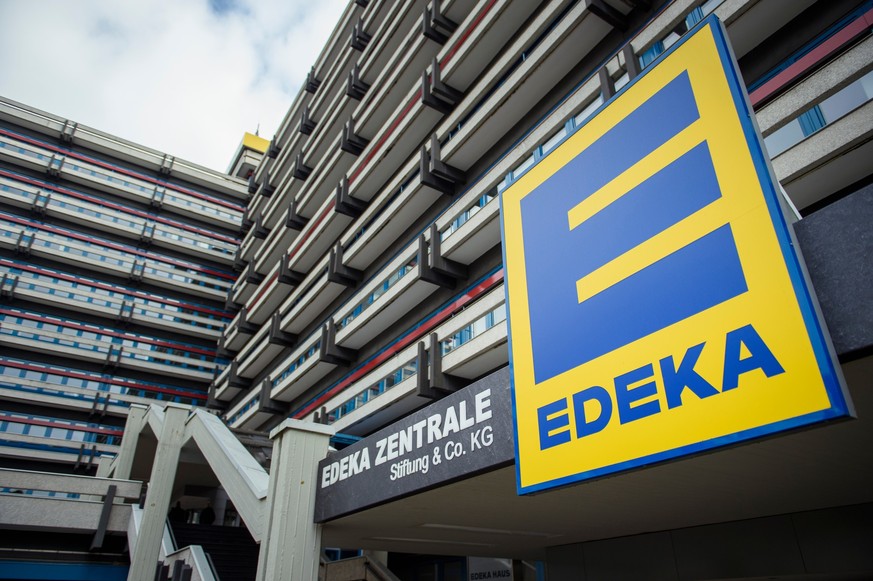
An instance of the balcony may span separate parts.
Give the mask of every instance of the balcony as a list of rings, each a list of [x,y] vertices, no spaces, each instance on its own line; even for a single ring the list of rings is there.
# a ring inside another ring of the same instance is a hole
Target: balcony
[[[352,435],[364,436],[434,401],[417,393],[418,371],[416,356],[418,346],[414,345],[400,352],[387,363],[361,378],[354,386],[340,396],[325,403],[326,418],[329,424],[340,433]],[[367,386],[359,392],[356,386]]]
[[[325,67],[336,60],[345,43],[349,33],[356,20],[358,13],[358,9],[355,5],[350,3],[345,10],[327,43],[326,48],[320,55],[307,78],[304,86],[304,90],[300,91],[285,116],[273,140],[281,151],[277,161],[281,160],[283,155],[292,159],[300,151],[295,146],[301,136],[297,130],[302,111],[312,103],[313,95],[318,93],[322,88],[325,75]],[[271,165],[267,163],[269,158],[265,158],[256,172],[256,179],[260,180],[263,176],[263,172]],[[260,211],[260,199],[254,198],[251,203],[257,206],[255,210]],[[323,90],[328,90],[325,85]]]
[[[313,386],[329,372],[336,367],[337,363],[330,361],[325,355],[322,340],[323,332],[320,330],[301,342],[301,346],[294,350],[284,362],[277,366],[277,371],[268,378],[270,382],[270,399],[283,402],[289,402],[298,397],[308,389]]]
[[[485,252],[500,242],[499,203],[497,199],[497,188],[492,188],[474,199],[472,203],[467,202],[465,209],[453,217],[445,228],[439,230],[443,243],[443,252],[446,257],[464,264],[470,264]]]
[[[220,402],[231,402],[243,392],[248,390],[251,386],[251,380],[240,377],[237,372],[238,364],[235,360],[225,367],[212,383],[209,389],[209,405],[216,404],[221,408]]]
[[[329,276],[329,257],[325,256],[285,300],[278,309],[281,319],[279,328],[283,331],[298,335],[315,322],[317,318],[348,287],[344,284],[331,280]]]
[[[261,394],[260,390],[254,390],[229,410],[225,415],[227,425],[233,429],[239,429],[254,430],[260,427],[263,422],[270,418],[272,414],[261,410]]]
[[[35,450],[44,451],[56,456],[59,461],[70,463],[77,461],[84,455],[94,458],[105,455],[113,455],[117,453],[123,431],[121,428],[88,422],[81,422],[49,417],[18,413],[4,412],[0,414],[0,440],[0,456],[13,457],[26,457]]]
[[[234,302],[239,297],[249,295],[245,302],[253,321],[260,323],[270,315],[283,298],[277,294],[279,269],[284,269],[291,273],[308,273],[316,264],[325,259],[324,253],[331,247],[338,236],[351,221],[351,217],[336,211],[335,200],[330,197],[320,207],[316,217],[311,220],[293,243],[281,260],[274,262],[269,274],[259,285],[257,292],[246,292],[241,289],[234,296]]]
[[[314,170],[300,198],[293,202],[293,215],[290,200],[282,205],[280,214],[282,219],[273,230],[268,238],[254,254],[253,260],[259,272],[263,272],[294,244],[297,239],[315,227],[313,223],[326,213],[325,204],[333,203],[335,191],[345,170],[343,160],[352,156],[339,150],[338,145],[335,152],[322,164]]]
[[[336,344],[341,347],[355,349],[361,347],[411,310],[440,286],[453,284],[452,278],[444,273],[433,271],[434,247],[428,248],[428,236],[424,236],[404,249],[367,282],[363,283],[360,290],[338,310],[333,319],[337,327]],[[278,331],[296,335],[313,323],[345,288],[338,273],[331,275],[331,269],[322,262],[292,293],[285,304],[278,309],[282,319],[271,321],[271,327],[278,324]],[[266,325],[246,344],[247,353],[256,354],[265,349]],[[239,334],[228,333],[226,345],[237,346]],[[275,355],[271,351],[258,360],[264,362]],[[240,375],[251,375],[244,372],[241,364]],[[231,324],[231,330],[240,324]],[[253,319],[247,314],[246,321]]]
[[[206,402],[206,393],[167,384],[122,378],[111,373],[101,373],[41,364],[12,358],[0,357],[0,386],[4,398],[25,402],[37,401],[49,407],[72,408],[118,416],[125,416],[130,403],[144,403],[157,401],[181,403],[187,405],[198,405]]]
[[[379,195],[367,208],[357,221],[356,228],[345,233],[342,240],[346,265],[362,270],[368,267],[385,253],[388,247],[396,241],[422,213],[445,194],[421,179],[421,174],[414,170],[420,165],[420,157],[416,156],[408,161]]]
[[[430,281],[424,279],[429,271],[428,260],[428,253],[423,241],[420,249],[413,245],[407,248],[392,260],[375,276],[360,288],[362,289],[334,315],[337,331],[337,344],[354,349],[361,348],[419,305],[425,299],[439,288],[432,276]]]
[[[55,177],[60,177],[106,192],[153,205],[164,206],[188,217],[193,216],[201,220],[231,229],[238,228],[242,215],[241,205],[170,185],[139,174],[97,162],[86,157],[4,130],[0,130],[0,159],[6,159],[14,164],[40,171]]]
[[[797,208],[803,209],[866,176],[867,161],[873,153],[873,102],[873,74],[867,65],[873,58],[873,39],[868,37],[808,76],[805,80],[780,95],[756,113],[767,147],[771,154],[774,172]]]
[[[114,457],[118,452],[119,447],[115,445],[97,444],[89,444],[60,440],[51,440],[40,437],[17,434],[4,434],[0,444],[0,457],[9,459],[26,460],[33,460],[35,453],[38,453],[40,460],[53,463],[73,465],[80,464],[86,465],[97,462],[101,456]]]
[[[390,120],[392,115],[402,114],[403,94],[395,88],[416,85],[420,80],[421,72],[425,70],[440,49],[440,44],[422,34],[421,22],[411,26],[412,17],[422,18],[420,7],[418,11],[406,9],[397,15],[393,33],[388,37],[379,35],[365,52],[366,60],[362,63],[360,77],[372,87],[364,96],[354,113],[357,128],[362,135],[372,137],[378,135]],[[462,22],[469,14],[473,7],[472,3],[456,1],[439,2],[441,15],[454,23]],[[412,3],[399,3],[408,6]]]
[[[0,212],[0,247],[4,247],[22,255],[36,255],[65,264],[75,263],[87,270],[107,273],[136,280],[147,280],[159,286],[177,288],[190,293],[210,295],[216,298],[223,298],[230,287],[233,275],[206,269],[197,264],[143,251],[121,244],[82,235],[78,233]]]
[[[465,311],[452,321],[452,327],[445,329],[443,337],[439,344],[443,354],[443,371],[453,376],[471,380],[481,376],[508,363],[507,331],[505,297],[502,286],[488,296],[481,299],[481,304],[477,303],[475,311],[469,314]]]
[[[434,397],[436,386],[445,380],[455,384],[460,379],[443,376],[442,351],[437,337],[449,337],[463,330],[461,323],[467,320],[457,317],[484,317],[501,303],[503,295],[495,296],[494,292],[502,292],[503,272],[498,270],[478,280],[441,307],[424,317],[380,351],[354,368],[350,373],[319,395],[290,412],[292,417],[331,422],[348,415],[337,428],[347,432],[351,424],[366,419],[350,433],[363,433],[401,416]],[[407,381],[425,367],[433,367],[426,374],[413,381]],[[440,361],[428,363],[428,353],[436,353]],[[501,342],[490,334],[482,334],[486,341]],[[358,404],[365,404],[367,411],[357,412]],[[398,389],[399,384],[407,387]]]
[[[0,118],[49,136],[53,139],[58,138],[68,141],[75,139],[76,144],[121,160],[152,169],[156,172],[167,171],[172,175],[206,188],[213,188],[241,200],[245,198],[244,185],[240,180],[203,167],[127,141],[80,124],[46,113],[37,111],[25,105],[4,99],[0,101]]]
[[[301,187],[300,180],[293,177],[295,161],[299,155],[304,154],[307,161],[318,163],[324,156],[329,154],[335,138],[354,106],[354,102],[345,95],[345,88],[348,75],[353,67],[357,52],[346,41],[353,27],[357,26],[360,18],[367,30],[375,30],[387,16],[386,2],[372,3],[359,15],[354,15],[348,9],[336,31],[336,35],[313,71],[328,68],[319,77],[315,95],[299,105],[292,108],[278,135],[292,135],[270,171],[270,178],[277,188],[280,199],[264,203],[259,200],[253,210],[263,213],[266,225],[273,228],[279,221],[278,207],[288,203],[296,197]],[[298,131],[304,113],[315,122],[314,132],[307,138]],[[266,164],[262,164],[255,178],[262,181],[266,176],[265,170]]]
[[[119,333],[111,329],[14,309],[0,309],[0,343],[7,347],[57,355],[75,360],[84,360],[99,363],[109,369],[118,366],[208,382],[220,364],[209,351],[182,343],[164,341],[131,333]]]
[[[368,146],[363,149],[361,156],[352,168],[349,175],[350,192],[353,197],[366,201],[374,197],[377,193],[403,163],[409,151],[414,151],[424,140],[445,112],[442,108],[435,109],[430,97],[423,92],[430,86],[435,90],[439,82],[439,70],[440,64],[436,61],[429,71],[424,71],[421,86],[414,85],[400,100],[400,104],[391,122],[375,136]],[[458,45],[466,42],[467,36],[477,27],[494,4],[482,1],[480,9],[470,14],[465,22],[454,32],[455,42],[448,38],[450,52],[457,50]],[[368,120],[361,118],[362,128]]]
[[[236,246],[236,239],[206,231],[184,223],[176,222],[114,203],[59,187],[12,172],[0,169],[0,198],[10,205],[102,231],[109,231],[137,241],[148,240],[157,246],[169,248],[188,254],[195,254],[212,261],[231,265]]]
[[[95,393],[73,388],[69,392],[59,389],[55,386],[46,386],[30,380],[26,380],[11,382],[0,377],[0,398],[14,406],[26,406],[17,409],[29,409],[25,407],[36,404],[43,408],[52,408],[66,410],[74,410],[80,413],[88,414],[97,411],[110,416],[119,417],[126,416],[129,405],[134,402],[141,403],[141,399],[132,397],[126,398],[117,396],[110,399]]]
[[[595,45],[611,31],[612,27],[589,11],[585,3],[574,4],[568,11],[562,2],[552,2],[531,20],[527,27],[515,37],[515,41],[475,84],[469,95],[441,125],[437,132],[441,136],[451,134],[450,140],[444,145],[443,156],[446,162],[465,171],[487,151],[506,129],[521,119],[541,100],[544,87],[554,87],[577,63],[579,58],[591,51]]]
[[[317,407],[325,409],[324,418],[340,432],[356,435],[365,435],[432,401],[434,383],[447,382],[442,387],[453,389],[486,372],[506,364],[508,357],[505,311],[505,297],[503,286],[499,285],[488,291],[478,292],[473,303],[451,316],[444,316],[443,311],[434,319],[443,321],[402,343],[388,348],[385,356],[378,362],[365,363],[336,389],[336,394],[326,398]],[[433,364],[433,349],[439,350],[438,363]],[[310,418],[322,417],[322,412],[315,408]]]
[[[238,373],[240,377],[253,378],[262,372],[281,352],[294,345],[296,337],[290,334],[283,332],[279,329],[279,316],[277,312],[271,319],[270,323],[263,325],[236,359],[238,363]]]
[[[281,228],[285,213],[292,202],[296,203],[296,210],[303,218],[310,219],[319,206],[340,180],[353,160],[353,156],[340,150],[342,128],[348,117],[342,110],[350,108],[346,95],[336,94],[336,110],[331,111],[332,125],[325,121],[307,141],[306,147],[302,148],[289,163],[283,174],[270,179],[276,182],[276,193],[272,195],[269,202],[263,206],[262,215],[263,224],[272,230]]]
[[[4,287],[8,297],[64,308],[72,308],[117,321],[134,322],[150,327],[173,330],[183,335],[192,335],[215,340],[229,319],[224,313],[206,307],[148,294],[144,292],[66,274],[61,272],[0,259],[0,275],[3,275]]]

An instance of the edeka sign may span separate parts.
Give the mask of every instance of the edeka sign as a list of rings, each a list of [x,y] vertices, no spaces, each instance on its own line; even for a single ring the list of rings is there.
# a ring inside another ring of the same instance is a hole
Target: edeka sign
[[[721,24],[711,17],[605,105],[603,110],[501,195],[501,208],[508,301],[519,493],[529,493],[848,414],[851,408],[792,240],[742,85]]]
[[[486,470],[509,464],[514,457],[508,368],[503,368],[328,457],[319,463],[315,511],[315,522],[322,522]]]

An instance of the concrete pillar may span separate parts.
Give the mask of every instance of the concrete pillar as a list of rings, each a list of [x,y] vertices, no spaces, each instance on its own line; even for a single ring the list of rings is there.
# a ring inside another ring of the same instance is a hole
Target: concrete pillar
[[[129,479],[135,455],[137,445],[143,425],[143,419],[148,411],[148,407],[138,404],[132,404],[129,409],[123,437],[111,476],[118,479]]]
[[[168,403],[164,409],[163,422],[152,467],[141,524],[131,562],[128,581],[153,581],[157,564],[160,557],[161,540],[170,504],[189,408],[178,404]],[[158,411],[153,408],[152,413]]]
[[[215,512],[216,516],[215,524],[220,525],[224,524],[226,509],[228,500],[228,496],[225,490],[221,488],[218,488],[213,491],[212,500],[213,508]]]
[[[264,534],[260,549],[257,577],[257,581],[316,581],[318,577],[321,545],[321,526],[314,523],[314,504],[317,485],[317,464],[327,453],[330,437],[335,433],[333,429],[323,425],[292,419],[288,419],[270,433],[274,442],[265,516]]]

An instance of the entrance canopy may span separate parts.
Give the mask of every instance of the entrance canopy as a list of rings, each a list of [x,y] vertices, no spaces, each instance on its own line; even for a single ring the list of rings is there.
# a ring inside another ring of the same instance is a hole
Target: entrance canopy
[[[677,460],[533,496],[517,496],[514,465],[505,466],[449,484],[426,490],[326,522],[323,529],[323,546],[353,547],[415,553],[472,555],[543,559],[547,547],[622,536],[868,502],[873,500],[873,412],[873,356],[843,364],[843,370],[859,419],[833,423],[690,458]],[[495,423],[512,422],[509,416],[495,419]]]

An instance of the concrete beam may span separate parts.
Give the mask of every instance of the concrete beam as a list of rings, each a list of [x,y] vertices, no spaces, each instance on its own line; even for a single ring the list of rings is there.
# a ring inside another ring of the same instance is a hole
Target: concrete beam
[[[68,533],[72,532],[93,533],[98,527],[103,506],[101,501],[75,500],[63,498],[42,497],[20,494],[0,494],[0,529],[9,530],[33,530]],[[130,514],[130,505],[116,504],[111,507],[105,530],[112,533],[126,533]]]
[[[128,579],[132,581],[153,581],[160,554],[161,540],[170,503],[182,444],[184,440],[185,424],[189,411],[189,407],[170,403],[164,409],[156,452],[149,481],[142,521],[131,561]],[[157,416],[158,408],[152,408],[148,417]]]
[[[3,488],[72,493],[103,497],[110,485],[116,485],[116,497],[133,500],[138,500],[142,486],[142,482],[127,480],[121,480],[105,478],[44,472],[9,469],[1,468],[0,473],[0,482]]]
[[[269,476],[239,441],[216,416],[200,410],[195,410],[186,428],[186,434],[191,437],[230,497],[251,534],[256,541],[261,541],[264,533],[264,505],[269,483]]]
[[[121,445],[115,460],[108,468],[108,473],[104,476],[112,476],[123,479],[129,478],[133,465],[135,454],[141,431],[145,424],[145,416],[149,409],[148,407],[137,404],[132,404],[129,410],[122,439]]]

